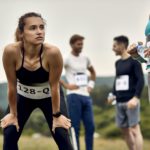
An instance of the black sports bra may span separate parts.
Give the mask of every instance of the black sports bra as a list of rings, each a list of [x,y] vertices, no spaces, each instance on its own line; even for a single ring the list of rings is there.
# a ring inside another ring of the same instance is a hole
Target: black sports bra
[[[16,71],[17,81],[18,79],[20,83],[27,85],[31,85],[37,83],[43,83],[48,81],[49,79],[49,72],[48,72],[43,68],[42,63],[41,55],[43,51],[43,45],[42,43],[39,56],[40,58],[40,67],[34,71],[31,71],[27,69],[23,66],[24,62],[24,55],[25,51],[23,46],[21,50],[22,52],[23,57],[22,60],[22,64],[20,68]]]

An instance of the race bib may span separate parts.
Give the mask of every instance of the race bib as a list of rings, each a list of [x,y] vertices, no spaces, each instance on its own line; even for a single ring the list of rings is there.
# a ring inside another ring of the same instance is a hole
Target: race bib
[[[124,91],[129,90],[129,76],[127,75],[124,75],[117,77],[116,82],[115,88],[116,86],[116,91]]]
[[[78,86],[86,86],[88,83],[88,76],[86,74],[82,73],[77,73],[75,76],[75,84]]]
[[[35,99],[39,100],[37,99],[42,99],[46,98],[51,97],[50,91],[50,87],[48,83],[35,85],[36,86],[29,86],[22,84],[18,82],[17,83],[17,93],[27,98],[31,99]]]

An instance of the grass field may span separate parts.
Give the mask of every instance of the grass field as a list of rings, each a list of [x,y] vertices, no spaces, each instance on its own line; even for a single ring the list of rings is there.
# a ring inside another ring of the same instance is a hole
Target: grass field
[[[58,150],[57,146],[56,145],[53,140],[54,139],[43,137],[36,139],[30,137],[24,136],[22,136],[19,142],[19,146],[20,150]],[[119,139],[112,139],[114,140],[109,139],[97,138],[94,142],[94,150],[127,150],[127,148],[123,140]],[[149,150],[150,148],[150,141],[146,140],[145,139],[144,145],[144,149],[142,150]],[[80,140],[81,142],[81,150],[85,150],[84,143],[84,139],[82,136]],[[2,149],[2,136],[0,136],[0,149]]]

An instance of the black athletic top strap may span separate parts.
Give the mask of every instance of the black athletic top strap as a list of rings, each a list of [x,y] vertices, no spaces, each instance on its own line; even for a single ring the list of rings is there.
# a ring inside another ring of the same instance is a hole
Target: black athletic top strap
[[[24,55],[25,51],[23,45],[21,49],[22,55],[22,62],[21,67],[23,67],[24,61]]]
[[[43,50],[43,44],[41,45],[40,54],[40,64],[42,68],[42,57],[41,57]]]

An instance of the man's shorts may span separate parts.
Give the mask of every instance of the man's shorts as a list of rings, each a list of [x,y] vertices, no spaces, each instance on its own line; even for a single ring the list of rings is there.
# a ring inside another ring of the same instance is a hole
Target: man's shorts
[[[129,109],[127,106],[127,102],[123,103],[117,103],[116,106],[116,122],[118,127],[123,128],[127,128],[132,127],[138,124],[139,124],[140,120],[140,103],[134,108],[133,109]]]

